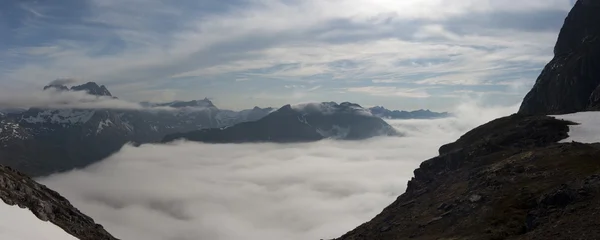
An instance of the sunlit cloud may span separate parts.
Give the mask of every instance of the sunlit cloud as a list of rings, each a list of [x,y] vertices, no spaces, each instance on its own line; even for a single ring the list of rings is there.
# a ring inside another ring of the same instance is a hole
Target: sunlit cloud
[[[272,93],[272,88],[284,89],[277,94],[291,94],[302,100],[330,100],[327,93],[338,88],[357,88],[369,86],[407,88],[402,84],[439,85],[449,95],[454,85],[477,92],[479,86],[486,86],[495,91],[505,90],[506,82],[523,81],[531,84],[542,67],[551,57],[553,44],[563,19],[572,4],[570,0],[534,0],[516,4],[511,1],[437,0],[402,1],[382,0],[340,0],[328,1],[306,0],[194,1],[186,0],[175,3],[157,0],[140,1],[90,0],[81,1],[67,0],[58,4],[9,0],[0,16],[8,25],[0,23],[0,33],[8,37],[0,45],[0,92],[40,87],[50,79],[63,78],[80,78],[105,84],[120,98],[138,101],[157,95],[156,91],[178,91],[178,97],[185,100],[213,96],[225,107],[239,108],[256,105],[248,100],[256,96]],[[312,94],[298,94],[282,86],[308,83],[322,86]],[[375,96],[368,92],[354,91],[343,96],[349,101]],[[450,108],[456,101],[439,101],[438,107]],[[284,99],[270,101],[275,105],[285,104]],[[396,107],[411,107],[407,101],[396,101],[405,103]],[[524,89],[514,89],[519,95],[524,95]],[[506,73],[518,73],[508,78]],[[412,97],[397,95],[399,99]]]
[[[395,87],[375,87],[369,86],[371,87],[358,87],[345,89],[349,92],[355,92],[364,93],[377,96],[392,96],[390,97],[397,96],[411,98],[426,98],[430,96],[425,90],[417,89],[403,89]]]

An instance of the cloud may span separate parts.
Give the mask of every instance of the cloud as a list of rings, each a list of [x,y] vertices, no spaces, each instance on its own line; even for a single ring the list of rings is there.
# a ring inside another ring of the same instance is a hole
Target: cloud
[[[97,96],[88,94],[83,91],[58,91],[53,89],[50,89],[33,94],[26,92],[21,93],[5,94],[0,95],[0,108],[40,108],[73,109],[120,109],[133,110],[137,109],[156,110],[176,110],[169,107],[164,107],[148,108],[144,107],[138,103],[126,101],[105,96]],[[53,82],[64,83],[72,81],[72,79],[58,79]]]
[[[158,89],[178,90],[181,96],[217,94],[231,100],[226,107],[253,106],[247,99],[262,92],[265,87],[305,84],[310,81],[323,89],[361,87],[366,82],[385,87],[381,82],[370,82],[374,79],[405,83],[471,86],[484,85],[496,86],[521,78],[531,83],[550,57],[560,25],[572,3],[568,0],[533,0],[518,4],[509,1],[491,0],[478,1],[472,0],[336,0],[330,1],[308,0],[250,0],[200,1],[184,0],[176,4],[169,1],[153,0],[139,1],[91,0],[81,1],[65,0],[60,4],[28,3],[25,8],[7,6],[11,14],[0,18],[14,24],[0,27],[0,32],[8,38],[0,48],[0,95],[6,89],[29,86],[42,85],[46,80],[62,76],[75,76],[108,85],[118,94],[136,101],[146,100],[137,98],[148,94],[120,94],[134,91],[149,92]],[[231,90],[244,81],[261,87],[239,92]],[[360,98],[370,94],[365,92],[351,92],[347,98]],[[296,94],[304,102],[316,96],[310,94]],[[503,74],[515,72],[526,74],[512,78]],[[210,87],[215,82],[223,82],[220,88]]]
[[[327,239],[339,236],[373,217],[405,190],[406,183],[413,175],[413,170],[423,161],[437,154],[438,146],[455,140],[466,131],[489,120],[515,112],[516,106],[509,108],[480,107],[475,104],[466,104],[454,111],[458,117],[432,120],[406,120],[389,122],[407,136],[375,138],[363,141],[324,141],[300,144],[203,144],[188,142],[179,142],[167,145],[126,146],[118,153],[99,163],[83,169],[39,179],[44,184],[64,195],[79,209],[92,217],[117,237],[124,239],[170,240],[203,239],[219,240],[306,239]]]
[[[418,98],[426,98],[431,96],[427,92],[422,89],[406,89],[395,87],[383,87],[370,86],[366,87],[359,87],[347,88],[346,91],[350,92],[354,92],[365,93],[370,95],[390,97],[395,97]]]
[[[48,85],[68,85],[76,83],[81,81],[79,79],[71,78],[60,78],[55,80],[54,80],[49,83]]]
[[[336,106],[333,104],[338,104],[334,102],[302,102],[304,103],[299,103],[291,105],[292,109],[300,112],[307,113],[320,113],[326,115],[332,114],[336,112]],[[366,116],[372,116],[369,110],[361,107],[352,106],[348,106],[347,109],[350,109],[354,114]]]

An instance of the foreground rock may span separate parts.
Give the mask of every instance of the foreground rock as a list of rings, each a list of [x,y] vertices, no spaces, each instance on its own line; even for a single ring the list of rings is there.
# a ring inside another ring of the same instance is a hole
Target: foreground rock
[[[544,116],[530,116],[514,115],[492,121],[469,132],[453,143],[441,147],[439,156],[426,161],[414,172],[415,176],[408,184],[407,191],[372,220],[345,234],[339,240],[445,239],[600,239],[600,224],[597,220],[600,215],[600,144],[556,143],[568,136],[568,125],[572,123]]]
[[[579,0],[567,17],[559,35],[554,51],[554,57],[546,66],[538,78],[533,88],[524,99],[519,112],[527,114],[560,114],[576,112],[586,110],[600,110],[600,62],[600,0]]]
[[[364,139],[377,136],[398,134],[392,127],[380,118],[372,116],[368,111],[356,104],[346,102],[339,104],[331,102],[312,104],[300,107],[285,106],[257,121],[238,124],[231,127],[212,129],[207,129],[185,133],[167,135],[162,142],[169,142],[180,139],[211,143],[271,142],[283,143],[316,141],[327,138],[350,140]]]
[[[25,175],[10,168],[0,165],[0,198],[4,203],[11,205],[17,205],[22,208],[27,208],[41,220],[51,222],[73,236],[83,240],[115,240],[117,239],[103,229],[101,225],[95,223],[94,220],[80,212],[74,207],[64,198],[57,193],[34,181]],[[35,229],[30,230],[35,232]]]

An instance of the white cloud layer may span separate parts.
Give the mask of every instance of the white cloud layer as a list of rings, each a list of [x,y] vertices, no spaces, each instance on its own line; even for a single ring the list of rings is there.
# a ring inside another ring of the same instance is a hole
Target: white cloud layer
[[[138,103],[117,99],[105,96],[97,96],[89,94],[84,91],[59,91],[48,89],[49,90],[42,91],[32,94],[30,92],[14,93],[9,93],[0,95],[0,108],[23,108],[21,109],[36,108],[65,109],[111,109],[134,110],[139,110],[143,109],[148,110],[163,110],[167,111],[176,109],[169,107],[154,107],[150,108],[142,106]]]
[[[43,108],[58,108],[93,109],[97,108],[120,109],[139,109],[143,108],[140,104],[111,98],[112,97],[100,96],[96,96],[88,94],[83,91],[57,91],[48,89],[50,90],[41,91],[35,94],[27,93],[28,92],[20,93],[4,94],[0,95],[0,108],[28,108],[32,107]]]
[[[389,122],[407,136],[403,137],[385,137],[359,141],[324,141],[300,144],[203,144],[188,142],[179,142],[168,145],[143,145],[139,147],[125,146],[120,152],[97,164],[84,169],[56,175],[40,180],[45,184],[64,195],[77,207],[103,225],[110,232],[123,239],[172,240],[209,239],[213,240],[320,239],[337,237],[373,217],[405,190],[406,183],[413,175],[413,170],[423,161],[436,155],[439,146],[455,140],[466,131],[489,120],[515,112],[516,106],[502,108],[482,107],[472,104],[464,104],[456,112],[459,117],[446,119],[393,121]]]

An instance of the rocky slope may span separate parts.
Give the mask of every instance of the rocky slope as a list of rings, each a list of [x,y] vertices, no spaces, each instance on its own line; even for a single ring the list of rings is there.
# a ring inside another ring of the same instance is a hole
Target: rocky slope
[[[295,108],[290,105],[285,106],[257,121],[241,123],[230,127],[211,129],[206,129],[185,133],[167,135],[162,142],[168,142],[181,139],[211,143],[270,142],[284,143],[289,142],[302,142],[315,141],[328,138],[352,140],[368,138],[383,135],[397,135],[396,131],[382,119],[371,115],[367,110],[356,104],[346,102],[339,104],[332,102],[314,104]]]
[[[561,31],[555,50],[555,57],[545,68],[531,91],[525,98],[518,114],[494,120],[470,131],[455,142],[441,147],[438,156],[424,162],[414,172],[414,177],[408,183],[406,191],[372,220],[343,235],[339,240],[457,239],[600,239],[600,224],[597,220],[600,215],[600,143],[588,144],[574,142],[558,143],[570,133],[569,126],[575,124],[543,115],[597,109],[599,80],[598,67],[600,16],[600,0],[579,0],[569,14]]]
[[[127,142],[142,143],[160,142],[166,134],[191,131],[206,128],[213,128],[233,125],[241,122],[257,120],[267,115],[272,109],[266,109],[256,108],[239,112],[218,109],[211,101],[205,99],[186,102],[180,101],[154,105],[158,106],[167,106],[177,110],[161,111],[153,110],[81,109],[45,109],[33,108],[20,112],[12,112],[0,117],[0,163],[12,167],[32,176],[40,176],[62,171],[83,167],[107,157],[118,150]],[[92,82],[70,88],[60,85],[49,85],[44,89],[57,89],[63,91],[85,91],[91,95],[116,98],[104,87]]]
[[[82,240],[117,240],[100,225],[95,223],[94,220],[79,211],[64,198],[57,193],[34,181],[25,175],[8,167],[0,165],[0,198],[4,203],[11,205],[17,205],[22,208],[27,208],[41,220],[51,222],[61,228],[68,233]],[[30,230],[35,231],[35,229]]]
[[[600,53],[600,8],[600,0],[579,0],[566,18],[554,49],[554,57],[546,66],[538,78],[534,86],[524,99],[519,112],[526,114],[558,114],[569,113],[587,110],[598,110],[600,106]]]
[[[441,147],[439,156],[425,161],[414,172],[415,176],[408,184],[407,191],[372,220],[339,238],[344,240],[409,239],[600,239],[600,223],[596,220],[600,212],[600,144],[556,143],[566,137],[571,123],[544,116],[532,116],[514,115],[492,121],[469,132],[453,143]]]

